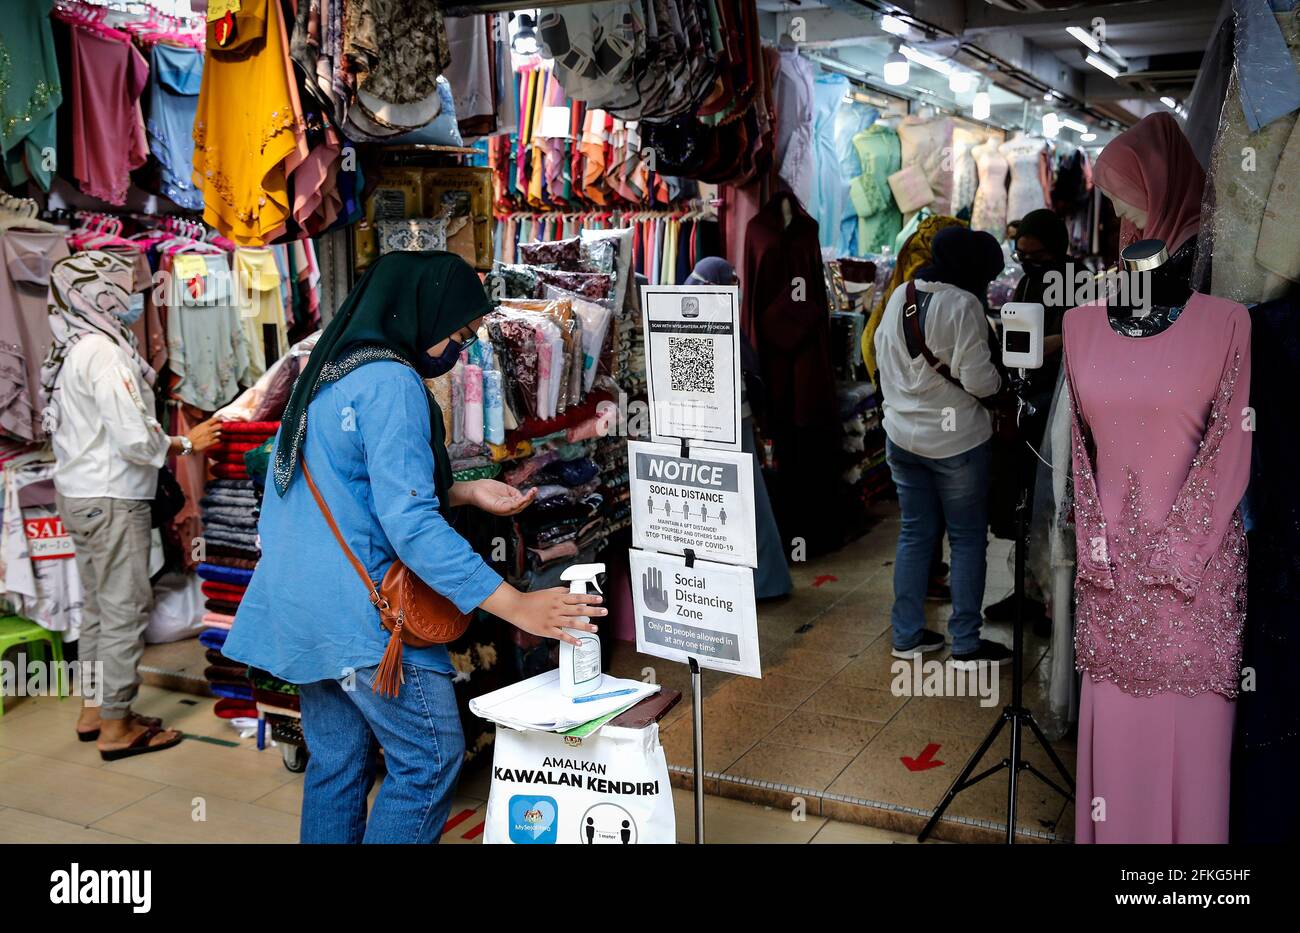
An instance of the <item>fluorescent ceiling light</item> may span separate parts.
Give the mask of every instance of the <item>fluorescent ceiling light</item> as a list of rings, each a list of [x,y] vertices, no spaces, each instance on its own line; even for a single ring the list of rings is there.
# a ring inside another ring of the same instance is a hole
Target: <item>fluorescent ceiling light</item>
[[[1091,142],[1097,139],[1096,133],[1092,132],[1085,132],[1085,133],[1080,134],[1079,140],[1083,142]]]
[[[963,94],[967,93],[974,87],[975,81],[974,75],[969,72],[958,69],[952,69],[949,79],[949,87],[951,92],[955,94]]]
[[[1101,44],[1086,30],[1078,26],[1071,26],[1066,28],[1066,31],[1093,52],[1097,53],[1101,52]]]
[[[991,110],[991,98],[986,84],[975,94],[972,105],[972,116],[977,120],[988,120]]]
[[[945,76],[951,76],[956,69],[946,60],[934,56],[907,45],[901,45],[899,51],[909,60]]]
[[[1045,137],[1050,138],[1054,138],[1059,134],[1060,124],[1058,116],[1055,112],[1048,112],[1043,115],[1041,120],[1042,132]]]
[[[1085,57],[1085,62],[1113,79],[1118,77],[1119,71],[1107,61],[1094,54],[1090,54]]]
[[[881,27],[884,32],[894,35],[901,36],[905,36],[909,34],[910,28],[907,23],[895,16],[886,14],[882,19]]]
[[[1058,122],[1061,127],[1067,128],[1081,134],[1085,133],[1089,130],[1086,125],[1071,118],[1058,116]]]
[[[1172,97],[1166,96],[1162,96],[1160,99],[1162,103],[1171,109],[1177,109],[1178,103]]]

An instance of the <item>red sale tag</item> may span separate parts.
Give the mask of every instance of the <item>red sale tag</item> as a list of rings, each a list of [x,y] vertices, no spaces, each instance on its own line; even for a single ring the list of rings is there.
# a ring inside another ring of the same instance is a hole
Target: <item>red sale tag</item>
[[[31,560],[67,559],[75,556],[74,545],[59,516],[25,519],[24,526],[29,546],[29,552]]]

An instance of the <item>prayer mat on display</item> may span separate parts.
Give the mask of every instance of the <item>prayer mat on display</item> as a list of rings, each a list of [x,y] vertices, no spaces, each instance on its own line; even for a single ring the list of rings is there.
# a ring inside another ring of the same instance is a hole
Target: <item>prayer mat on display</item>
[[[244,558],[212,554],[215,544],[208,542],[208,563],[216,566],[251,571],[255,569],[261,554],[253,558]]]
[[[220,650],[224,645],[229,633],[228,630],[220,628],[209,628],[200,633],[199,638],[200,644],[209,649]]]
[[[249,699],[222,698],[217,700],[214,706],[215,715],[224,719],[249,718],[254,719],[258,718],[258,711],[256,705]]]
[[[280,422],[276,421],[270,422],[258,422],[224,421],[221,426],[223,435],[230,437],[254,436],[263,439],[276,433],[280,426]]]
[[[209,690],[217,697],[244,701],[248,702],[252,702],[252,690],[251,686],[239,686],[223,684],[209,684]],[[256,716],[256,712],[252,715]]]
[[[217,479],[208,483],[207,487],[207,491],[227,491],[237,493],[243,493],[250,492],[256,495],[256,488],[251,480],[241,479]]]
[[[260,503],[259,497],[251,491],[235,490],[211,490],[200,499],[200,506],[205,509],[215,507],[246,509],[256,508]]]
[[[253,575],[251,570],[229,567],[225,567],[205,562],[199,564],[195,571],[201,579],[227,584],[247,586]]]
[[[259,551],[220,545],[208,547],[208,553],[210,557],[218,557],[248,560],[255,562],[261,557]],[[211,563],[221,563],[221,560],[212,560]]]
[[[201,591],[206,598],[218,598],[237,601],[242,598],[247,588],[243,586],[228,584],[205,580],[201,582]]]
[[[247,666],[236,664],[226,666],[218,665],[209,665],[204,672],[205,679],[211,684],[217,683],[238,686],[249,684],[247,676]]]

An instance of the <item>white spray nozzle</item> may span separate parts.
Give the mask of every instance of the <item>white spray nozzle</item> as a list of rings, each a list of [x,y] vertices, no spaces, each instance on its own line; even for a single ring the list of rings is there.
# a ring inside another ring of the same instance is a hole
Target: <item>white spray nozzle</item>
[[[561,581],[572,583],[581,581],[590,583],[597,593],[601,593],[597,580],[598,576],[605,573],[605,565],[601,563],[592,563],[590,564],[576,564],[565,569],[561,575]]]

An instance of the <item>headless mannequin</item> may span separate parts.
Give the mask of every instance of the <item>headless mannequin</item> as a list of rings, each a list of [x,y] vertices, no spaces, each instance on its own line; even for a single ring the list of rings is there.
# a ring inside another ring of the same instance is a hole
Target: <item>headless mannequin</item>
[[[1193,291],[1177,269],[1167,264],[1168,256],[1163,241],[1149,238],[1135,242],[1121,252],[1121,259],[1125,272],[1132,274],[1145,274],[1149,276],[1149,313],[1135,314],[1135,308],[1112,301],[1108,305],[1109,324],[1115,332],[1128,337],[1147,337],[1161,333],[1176,321]]]

